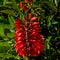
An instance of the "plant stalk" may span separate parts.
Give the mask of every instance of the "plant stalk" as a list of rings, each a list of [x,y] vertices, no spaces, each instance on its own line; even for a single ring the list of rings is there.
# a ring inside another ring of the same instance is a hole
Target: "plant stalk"
[[[27,58],[26,56],[25,60],[29,60],[28,56]]]

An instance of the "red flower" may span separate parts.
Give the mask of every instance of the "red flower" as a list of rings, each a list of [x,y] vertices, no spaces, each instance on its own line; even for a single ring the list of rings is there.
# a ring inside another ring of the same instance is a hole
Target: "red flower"
[[[21,9],[25,11],[26,13],[28,11],[28,7],[24,6],[22,2],[21,1],[19,5],[20,9]]]
[[[20,56],[25,57],[25,56],[36,56],[39,55],[41,51],[42,53],[43,49],[44,49],[44,41],[41,39],[45,37],[40,33],[40,26],[39,26],[39,22],[36,22],[37,19],[37,17],[28,16],[30,17],[30,20],[27,19],[26,17],[23,18],[26,20],[25,23],[28,23],[28,26],[27,27],[25,26],[25,29],[21,21],[19,19],[16,19],[16,21],[15,21],[15,27],[19,29],[16,29],[16,31],[15,31],[15,48],[17,53],[19,54]],[[28,21],[29,21],[29,24]],[[26,24],[25,24],[26,25]],[[22,26],[22,27],[21,27]]]
[[[36,15],[35,17],[33,17],[32,16],[31,21],[35,21],[37,19]]]
[[[29,16],[30,20],[33,16],[32,13],[30,13]]]
[[[26,13],[29,9],[25,6],[24,5],[23,9]]]
[[[15,26],[16,28],[20,28],[21,21],[17,18],[15,22]]]
[[[27,21],[27,16],[24,16],[24,21]]]
[[[24,6],[22,2],[20,2],[19,6],[22,10]]]
[[[24,0],[25,3],[30,3],[34,0]]]
[[[16,20],[14,24],[15,24],[15,27],[19,29],[20,28],[25,29],[23,26],[23,25],[22,21],[18,18],[16,18]]]

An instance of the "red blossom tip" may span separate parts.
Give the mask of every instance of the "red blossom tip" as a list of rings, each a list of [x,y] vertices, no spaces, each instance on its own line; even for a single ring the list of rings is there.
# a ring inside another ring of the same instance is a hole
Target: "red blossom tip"
[[[30,3],[34,0],[24,0],[25,3]]]
[[[30,20],[33,16],[32,13],[30,13],[29,16]]]
[[[22,2],[20,2],[19,6],[22,10],[24,6]]]
[[[31,21],[35,21],[37,19],[36,15],[35,17],[33,17],[32,16]]]

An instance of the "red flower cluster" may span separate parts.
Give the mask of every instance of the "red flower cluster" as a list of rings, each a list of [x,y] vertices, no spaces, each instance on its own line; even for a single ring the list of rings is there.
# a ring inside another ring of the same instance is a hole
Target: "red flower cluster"
[[[24,6],[22,2],[20,2],[19,7],[26,12],[28,11],[28,7]]]
[[[25,10],[23,11],[28,12],[28,10],[29,10],[27,6],[25,6],[21,1],[19,4],[20,9]],[[34,0],[24,0],[25,3],[30,3]]]
[[[38,20],[37,22],[37,17],[35,16],[36,17],[32,17],[32,14],[29,14],[29,19],[30,17],[29,21],[26,17],[24,17],[25,21],[25,25],[23,25],[23,23],[19,20],[21,19],[16,19],[15,24],[16,31],[15,32],[15,42],[16,40],[15,45],[16,53],[17,51],[19,55],[23,57],[28,56],[35,56],[39,55],[42,50],[43,52],[44,46],[44,41],[41,39],[44,38],[42,34],[40,32],[40,28]],[[28,26],[27,27],[27,25],[28,25]]]

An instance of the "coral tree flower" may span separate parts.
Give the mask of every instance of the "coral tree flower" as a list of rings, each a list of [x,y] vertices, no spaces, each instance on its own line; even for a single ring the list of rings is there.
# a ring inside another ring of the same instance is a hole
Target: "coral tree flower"
[[[40,54],[40,52],[42,52],[44,48],[44,40],[41,39],[45,37],[40,33],[40,28],[38,20],[37,22],[37,18],[35,15],[34,18],[31,12],[29,15],[30,20],[29,18],[29,23],[27,28],[26,25],[24,28],[23,24],[24,23],[19,20],[21,19],[16,18],[15,25],[16,30],[15,31],[15,48],[17,53],[24,58],[24,57],[29,56],[36,56]],[[28,21],[27,17],[24,17],[25,23],[28,22]],[[26,32],[26,30],[27,30],[27,31]],[[27,33],[27,34],[26,35],[26,33]],[[27,36],[29,37],[26,37]]]
[[[34,0],[24,0],[25,3],[30,3]]]
[[[21,2],[20,1],[19,6],[22,10],[24,7],[23,3]]]
[[[28,7],[24,6],[24,5],[21,1],[19,5],[20,9],[21,9],[25,11],[26,13],[28,11]]]
[[[28,7],[24,6],[23,10],[26,12],[28,11]]]

